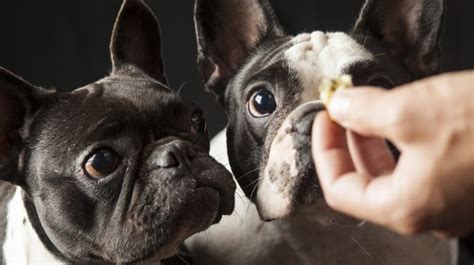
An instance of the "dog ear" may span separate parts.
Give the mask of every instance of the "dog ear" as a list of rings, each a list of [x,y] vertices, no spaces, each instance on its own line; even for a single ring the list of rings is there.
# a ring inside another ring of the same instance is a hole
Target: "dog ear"
[[[439,71],[440,59],[440,38],[445,15],[446,0],[440,0],[367,0],[364,6],[354,29],[356,33],[371,34],[378,38],[384,44],[391,54],[402,61],[404,65],[414,78],[420,78],[435,74]]]
[[[113,73],[130,71],[130,65],[134,66],[144,72],[151,77],[167,85],[161,53],[160,27],[157,19],[148,6],[141,0],[125,0],[122,5],[115,23],[110,46],[113,69]]]
[[[284,33],[270,5],[267,0],[196,0],[195,5],[195,24],[197,36],[198,54],[198,65],[200,69],[201,77],[207,91],[212,92],[220,98],[223,94],[226,86],[231,76],[239,67],[257,46],[267,39],[281,37]]]
[[[35,114],[52,94],[52,92],[36,87],[30,84],[6,70],[0,67],[0,180],[8,181],[20,185],[21,181],[19,178],[20,156],[21,150],[23,149],[26,136],[25,129],[29,119]]]

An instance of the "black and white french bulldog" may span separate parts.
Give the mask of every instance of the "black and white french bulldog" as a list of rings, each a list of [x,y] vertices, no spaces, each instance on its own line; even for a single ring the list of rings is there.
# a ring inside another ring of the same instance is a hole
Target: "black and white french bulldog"
[[[457,257],[457,244],[453,241],[442,241],[431,235],[408,238],[397,235],[374,225],[349,218],[333,211],[325,204],[318,183],[310,150],[312,122],[317,112],[323,109],[319,101],[318,86],[323,78],[333,78],[343,74],[352,74],[355,85],[368,85],[389,88],[437,73],[439,66],[439,42],[445,11],[445,0],[367,0],[351,33],[317,31],[290,37],[284,32],[267,0],[196,0],[195,15],[198,49],[198,61],[205,89],[215,94],[224,107],[229,120],[227,129],[216,137],[211,144],[211,153],[224,164],[229,164],[241,189],[237,192],[235,213],[205,233],[196,235],[187,242],[198,264],[414,264],[455,264]]]
[[[69,93],[59,93],[34,86],[4,69],[0,69],[0,181],[0,241],[3,248],[0,257],[1,264],[122,263],[145,262],[156,264],[176,254],[182,242],[192,234],[207,228],[221,219],[222,215],[231,213],[234,207],[235,184],[230,173],[208,155],[209,142],[202,110],[184,101],[168,87],[161,58],[159,24],[150,9],[140,0],[125,0],[116,21],[111,42],[112,71],[110,75],[96,82]]]

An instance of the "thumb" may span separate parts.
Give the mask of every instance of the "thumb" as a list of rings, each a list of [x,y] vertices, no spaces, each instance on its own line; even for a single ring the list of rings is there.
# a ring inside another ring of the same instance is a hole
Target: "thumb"
[[[365,87],[352,89],[337,91],[333,96],[328,107],[329,114],[334,121],[340,124],[345,128],[365,136],[377,136],[383,138],[388,138],[391,129],[386,126],[397,104],[394,100],[389,91],[383,90],[379,88]]]

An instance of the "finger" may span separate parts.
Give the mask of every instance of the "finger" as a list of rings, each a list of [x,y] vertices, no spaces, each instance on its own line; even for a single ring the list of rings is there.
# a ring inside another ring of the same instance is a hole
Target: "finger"
[[[358,88],[346,90],[337,91],[333,96],[328,107],[329,113],[333,119],[344,127],[363,135],[370,136],[377,136],[383,138],[388,138],[391,128],[387,128],[387,124],[391,119],[395,109],[397,108],[397,102],[391,97],[390,92],[376,88]]]
[[[393,189],[392,178],[389,176],[378,176],[374,178],[354,172],[350,172],[337,178],[334,182],[322,185],[323,192],[326,200],[330,207],[336,210],[351,216],[374,223],[390,227],[394,227],[392,220],[391,209],[395,206],[392,199]]]
[[[320,181],[322,185],[332,183],[338,177],[349,172],[355,171],[347,144],[346,134],[344,129],[331,120],[327,112],[323,112],[317,115],[313,124],[312,135],[312,145],[313,157]]]
[[[379,138],[362,136],[354,132],[347,131],[348,144],[355,167],[360,174],[368,175],[373,177],[381,175],[387,175],[393,171],[395,167],[395,160],[385,140]]]
[[[387,176],[373,179],[369,176],[356,173],[349,151],[345,131],[331,120],[327,112],[318,114],[313,125],[312,142],[313,155],[318,174],[319,180],[327,203],[334,209],[358,218],[385,225],[390,224],[389,216],[389,210],[393,208],[392,189],[393,184],[391,178]]]

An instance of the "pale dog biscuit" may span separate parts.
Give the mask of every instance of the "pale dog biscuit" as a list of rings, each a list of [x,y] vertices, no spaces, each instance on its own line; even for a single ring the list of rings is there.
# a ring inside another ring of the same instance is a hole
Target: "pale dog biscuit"
[[[328,106],[332,97],[332,96],[337,90],[350,88],[353,87],[352,76],[350,75],[342,75],[336,78],[327,78],[323,79],[319,87],[320,95],[320,99],[325,106]]]

